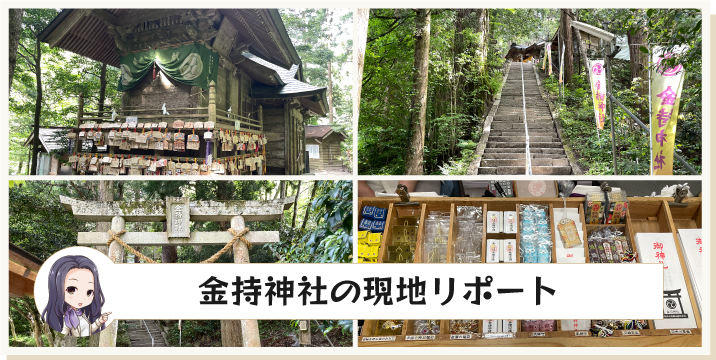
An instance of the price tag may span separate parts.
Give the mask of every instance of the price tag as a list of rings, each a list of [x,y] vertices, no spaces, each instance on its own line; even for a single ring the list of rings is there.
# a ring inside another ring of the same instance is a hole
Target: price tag
[[[674,335],[677,334],[692,334],[692,332],[691,330],[687,330],[683,329],[685,330],[670,330],[670,334]]]
[[[574,334],[577,337],[587,337],[591,336],[589,331],[575,331]]]
[[[637,336],[641,335],[639,330],[623,330],[622,333],[623,336]]]
[[[530,335],[530,337],[546,337],[546,333],[544,332],[531,332]]]
[[[408,335],[410,336],[406,336],[405,339],[407,341],[417,341],[430,340],[434,340],[436,336],[434,335]]]
[[[454,334],[450,335],[450,340],[467,340],[472,339],[472,334]]]
[[[513,333],[485,333],[483,336],[484,339],[500,339],[511,338],[515,338],[515,334]]]
[[[235,122],[235,130],[240,130],[240,123],[237,119]]]
[[[379,337],[363,337],[362,340],[364,342],[384,342],[395,341],[397,337],[393,336],[383,336]]]

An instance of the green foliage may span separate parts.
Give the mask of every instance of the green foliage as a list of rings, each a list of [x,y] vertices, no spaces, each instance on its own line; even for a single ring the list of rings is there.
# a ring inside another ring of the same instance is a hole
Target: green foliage
[[[40,126],[76,126],[77,101],[80,93],[85,95],[85,111],[98,111],[100,85],[101,63],[80,56],[57,48],[51,49],[46,43],[40,43],[40,51],[42,55],[41,66],[43,91]],[[24,147],[23,143],[31,133],[34,121],[35,105],[38,93],[34,70],[34,55],[36,51],[36,36],[57,14],[57,9],[25,9],[23,26],[18,53],[18,62],[13,79],[9,102],[10,148],[10,174],[27,174],[28,166],[28,149]],[[118,69],[108,65],[106,75],[107,83],[105,104],[109,107],[119,107],[120,95],[113,86],[120,73]],[[18,169],[19,162],[23,162],[22,169]],[[67,153],[65,148],[60,153]]]
[[[495,10],[482,12],[478,9],[450,10],[433,9],[431,17],[431,31],[428,82],[427,116],[424,143],[424,170],[428,174],[445,172],[444,168],[461,156],[464,149],[459,145],[471,141],[478,142],[487,108],[500,87],[502,56],[490,40],[486,25]],[[410,136],[410,117],[413,92],[415,12],[408,9],[372,9],[369,21],[358,135],[359,174],[403,174]],[[461,173],[460,169],[450,172]]]
[[[335,130],[346,133],[348,137],[342,144],[342,154],[341,159],[344,164],[352,168],[352,134],[353,130],[352,121],[353,113],[351,77],[352,55],[352,39],[349,35],[352,28],[352,11],[345,9],[322,9],[307,8],[303,9],[280,9],[281,16],[288,33],[302,61],[302,69],[305,81],[315,86],[324,87],[329,87],[329,69],[331,80],[331,93],[333,97],[333,123],[329,123]],[[313,117],[306,121],[310,125],[327,124],[329,119]]]
[[[9,230],[10,242],[38,257],[40,260],[44,260],[56,252],[64,248],[76,245],[77,232],[88,231],[86,223],[76,220],[69,211],[65,210],[59,200],[59,194],[68,195],[67,188],[58,188],[50,184],[31,181],[27,181],[23,186],[15,186],[9,190]]]
[[[282,258],[281,262],[291,263],[298,262],[329,263],[343,263],[351,261],[352,251],[353,205],[352,201],[353,195],[352,181],[316,181],[317,190],[315,199],[310,203],[311,219],[315,224],[315,228],[309,229],[302,233],[300,238],[294,237],[290,243],[286,242],[270,245],[275,253],[279,254]]]

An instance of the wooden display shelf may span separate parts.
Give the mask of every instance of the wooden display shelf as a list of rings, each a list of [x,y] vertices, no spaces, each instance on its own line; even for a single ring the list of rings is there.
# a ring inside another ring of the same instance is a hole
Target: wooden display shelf
[[[691,334],[681,334],[679,329],[654,329],[654,323],[649,319],[647,329],[640,329],[638,335],[630,335],[618,329],[608,338],[593,337],[587,332],[563,331],[560,319],[557,319],[557,331],[545,332],[544,336],[534,337],[532,332],[522,331],[520,319],[518,322],[518,330],[512,338],[487,339],[483,337],[482,320],[479,321],[479,333],[472,335],[471,339],[450,339],[450,320],[441,320],[440,333],[430,340],[406,340],[407,336],[413,335],[414,320],[405,320],[400,335],[388,336],[389,341],[373,341],[375,337],[383,337],[387,335],[375,335],[378,320],[366,320],[358,340],[358,347],[418,347],[422,346],[449,347],[467,346],[478,347],[488,346],[509,347],[632,347],[654,346],[675,347],[702,347],[701,318],[696,316],[697,328],[688,330]],[[554,209],[565,206],[563,198],[412,198],[420,205],[410,211],[421,216],[417,237],[415,262],[420,263],[422,258],[417,255],[422,246],[425,218],[430,211],[450,212],[450,232],[448,244],[448,264],[453,262],[453,242],[457,236],[457,206],[477,206],[483,209],[482,258],[480,262],[485,263],[486,238],[499,239],[516,238],[519,249],[519,226],[517,234],[486,234],[486,221],[487,211],[518,211],[520,204],[537,204],[549,206],[549,212],[553,246],[552,263],[556,262],[554,223]],[[687,207],[669,207],[668,203],[673,198],[628,198],[630,203],[625,224],[615,225],[624,231],[633,249],[636,249],[634,237],[637,232],[671,232],[678,243],[676,230],[682,228],[701,228],[701,198],[686,199]],[[358,198],[360,220],[363,206],[370,205],[389,209],[378,262],[387,260],[387,248],[391,241],[391,227],[398,219],[397,208],[392,205],[401,200],[397,198]],[[593,230],[603,225],[588,225],[585,220],[584,198],[566,198],[566,207],[578,209],[585,240]],[[693,307],[697,309],[680,246],[677,246]],[[585,260],[589,262],[588,247],[584,244]]]

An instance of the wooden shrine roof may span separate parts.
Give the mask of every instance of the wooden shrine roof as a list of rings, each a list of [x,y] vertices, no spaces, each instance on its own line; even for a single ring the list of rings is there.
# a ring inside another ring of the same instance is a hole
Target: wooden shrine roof
[[[507,59],[511,59],[517,62],[522,55],[525,59],[531,56],[539,55],[544,47],[544,42],[540,42],[527,46],[517,45],[513,43],[505,57]]]
[[[306,125],[305,130],[306,138],[325,138],[331,134],[335,132],[330,125]],[[342,132],[336,132],[344,138],[347,138],[347,135]]]
[[[164,45],[197,40],[212,44],[217,32],[205,31],[206,38],[193,39],[188,26],[202,23],[204,27],[219,29],[217,23],[228,20],[238,32],[235,45],[247,46],[252,52],[260,54],[272,62],[285,67],[302,63],[287,33],[277,9],[65,9],[40,33],[40,40],[46,42],[52,47],[57,47],[118,68],[121,51],[115,51],[117,46],[110,30],[124,34],[122,40],[129,43],[127,39],[151,34],[151,38]],[[172,37],[171,29],[178,30],[179,36]],[[131,51],[141,50],[130,46]]]

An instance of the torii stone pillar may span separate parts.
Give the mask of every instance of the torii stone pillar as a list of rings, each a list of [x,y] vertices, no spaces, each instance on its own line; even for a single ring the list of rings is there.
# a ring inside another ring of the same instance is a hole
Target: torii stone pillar
[[[231,335],[226,337],[222,336],[222,347],[234,347],[238,346],[249,347],[259,347],[261,346],[257,320],[221,320],[221,333]],[[250,263],[249,250],[246,244],[242,241],[238,241],[233,244],[233,249],[234,263],[240,264],[243,263]],[[245,228],[245,222],[243,216],[238,215],[231,218],[231,228],[239,232]]]
[[[105,329],[100,332],[100,336],[99,347],[116,347],[116,342],[118,327],[118,320],[114,319]],[[118,242],[113,242],[108,249],[107,255],[115,264],[123,262],[124,254],[124,249]],[[125,229],[125,219],[120,216],[112,217],[111,230],[116,233]]]

